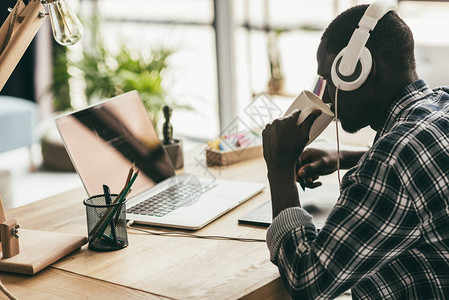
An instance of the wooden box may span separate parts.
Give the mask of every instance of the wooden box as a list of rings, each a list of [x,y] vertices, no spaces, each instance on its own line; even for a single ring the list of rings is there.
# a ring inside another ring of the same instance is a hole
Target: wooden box
[[[226,166],[232,164],[249,159],[260,157],[263,155],[263,150],[262,145],[257,145],[259,146],[248,147],[234,150],[226,152],[220,150],[210,149],[211,148],[206,149],[206,158],[207,166]]]

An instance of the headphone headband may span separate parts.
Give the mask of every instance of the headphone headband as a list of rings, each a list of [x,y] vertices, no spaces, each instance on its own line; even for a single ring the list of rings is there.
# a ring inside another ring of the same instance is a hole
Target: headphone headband
[[[368,49],[365,46],[370,36],[370,32],[374,29],[378,22],[384,15],[390,11],[397,11],[396,7],[390,0],[376,0],[366,10],[358,24],[359,28],[356,28],[350,39],[347,46],[337,55],[332,66],[331,74],[334,85],[340,89],[345,90],[354,90],[361,86],[368,76],[371,69],[372,59]],[[358,64],[361,64],[361,68],[360,76],[355,79],[348,82],[346,79],[353,77],[355,71]]]

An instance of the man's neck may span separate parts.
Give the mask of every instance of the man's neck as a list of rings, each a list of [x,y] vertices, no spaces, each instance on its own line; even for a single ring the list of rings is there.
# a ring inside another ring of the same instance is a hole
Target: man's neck
[[[396,98],[402,90],[406,87],[419,79],[419,78],[415,70],[408,71],[400,72],[395,73],[386,80],[383,85],[382,90],[382,96],[378,106],[376,115],[379,116],[373,122],[370,127],[377,132],[380,129],[384,122],[389,110]]]

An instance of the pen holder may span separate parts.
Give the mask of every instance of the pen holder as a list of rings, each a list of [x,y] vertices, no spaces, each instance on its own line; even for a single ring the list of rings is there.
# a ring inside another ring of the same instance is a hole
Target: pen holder
[[[118,195],[113,193],[111,196],[111,204],[107,204],[104,195],[97,195],[87,198],[83,202],[86,207],[87,225],[88,233],[89,249],[99,251],[112,251],[124,248],[128,245],[128,241],[126,225],[126,200],[120,203],[114,203],[114,201]]]

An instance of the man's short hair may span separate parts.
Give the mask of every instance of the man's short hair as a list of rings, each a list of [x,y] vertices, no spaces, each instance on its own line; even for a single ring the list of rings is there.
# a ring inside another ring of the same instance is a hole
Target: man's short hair
[[[379,21],[369,37],[366,46],[370,51],[373,58],[384,62],[396,71],[415,70],[414,44],[413,35],[410,29],[400,17],[395,12],[390,11]],[[326,38],[326,49],[328,53],[337,54],[347,45],[354,31],[358,27],[358,23],[369,5],[357,5],[343,12],[332,21],[321,37],[322,42]]]

